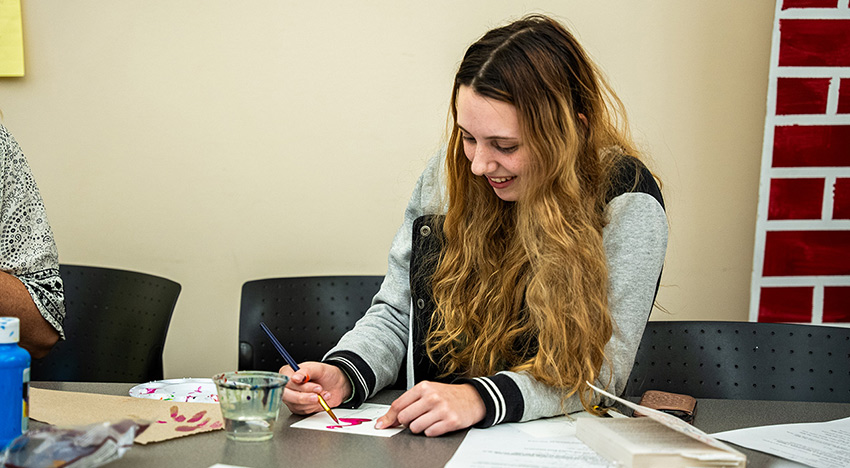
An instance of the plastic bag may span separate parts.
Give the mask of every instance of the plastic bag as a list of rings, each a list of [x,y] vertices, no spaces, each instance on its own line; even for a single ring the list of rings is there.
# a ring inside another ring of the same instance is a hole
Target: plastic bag
[[[3,454],[3,466],[7,468],[92,468],[101,466],[121,457],[133,444],[134,438],[148,427],[148,423],[126,419],[115,423],[106,422],[77,427],[63,428],[52,426],[28,431],[11,442]]]

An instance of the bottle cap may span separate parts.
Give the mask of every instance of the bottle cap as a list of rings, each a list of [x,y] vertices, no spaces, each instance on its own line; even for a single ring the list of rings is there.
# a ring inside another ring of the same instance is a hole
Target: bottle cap
[[[20,338],[20,320],[15,317],[0,317],[0,344],[18,343]]]

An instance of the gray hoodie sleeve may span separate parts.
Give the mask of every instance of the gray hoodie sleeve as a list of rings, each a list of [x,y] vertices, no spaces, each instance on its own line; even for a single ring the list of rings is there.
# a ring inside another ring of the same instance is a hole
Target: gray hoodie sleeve
[[[425,170],[419,178],[404,214],[404,219],[392,242],[388,260],[388,270],[383,283],[366,314],[325,356],[324,361],[342,367],[352,380],[354,395],[349,404],[356,406],[380,389],[392,384],[396,381],[401,363],[406,355],[409,343],[411,299],[409,276],[413,222],[418,216],[439,212],[442,205],[442,180],[441,169],[444,154],[440,153],[432,157]]]

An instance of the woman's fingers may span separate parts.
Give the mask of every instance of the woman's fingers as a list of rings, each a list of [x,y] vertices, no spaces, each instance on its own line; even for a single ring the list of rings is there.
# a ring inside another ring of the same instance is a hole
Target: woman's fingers
[[[394,401],[387,413],[378,420],[375,427],[379,429],[401,424],[407,426],[413,433],[424,433],[428,436],[436,436],[471,426],[482,419],[484,415],[484,406],[476,390],[470,384],[456,385],[428,382],[421,382]]]
[[[418,400],[421,390],[418,385],[405,392],[394,401],[385,415],[379,418],[375,427],[378,429],[393,427],[403,423],[399,419],[400,412],[406,409],[412,404]]]
[[[290,380],[286,387],[281,399],[294,414],[310,414],[324,410],[318,401],[318,393],[333,407],[338,405],[346,395],[351,394],[350,385],[347,379],[338,368],[326,364],[315,362],[305,362],[300,364],[300,370],[295,372],[288,366],[284,366],[280,369],[280,373],[289,376]]]
[[[299,414],[311,414],[323,410],[318,402],[318,397],[316,393],[310,392],[303,392],[295,390],[289,388],[285,388],[282,398],[284,403],[292,413]]]

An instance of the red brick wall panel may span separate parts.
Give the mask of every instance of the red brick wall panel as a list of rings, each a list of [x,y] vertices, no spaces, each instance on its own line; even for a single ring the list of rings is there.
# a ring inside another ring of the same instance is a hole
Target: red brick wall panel
[[[789,66],[834,67],[850,66],[850,20],[844,19],[782,19],[779,26],[780,32],[779,66],[784,67]]]
[[[760,199],[752,295],[754,308],[750,310],[750,319],[762,322],[850,323],[850,174],[850,92],[850,7],[847,0],[776,0],[775,32],[770,67],[770,81],[765,131],[764,163],[760,182],[763,195]]]
[[[782,4],[782,9],[785,10],[791,8],[836,8],[838,0],[784,0]]]
[[[850,78],[842,78],[840,82],[838,98],[838,104],[837,113],[842,114],[846,114],[850,113]]]
[[[790,125],[775,127],[772,167],[831,167],[850,166],[850,125]]]
[[[850,287],[842,286],[836,287],[824,287],[823,323],[843,323],[850,322]]]
[[[826,112],[827,98],[830,82],[829,78],[779,78],[777,82],[777,96],[776,115],[807,114],[822,114]]]
[[[813,220],[822,218],[822,211],[824,188],[824,178],[781,178],[771,180],[768,214],[768,220],[789,219],[806,219]]]
[[[758,322],[810,322],[812,314],[813,287],[762,287],[760,293],[760,297],[758,317]]]
[[[766,236],[763,270],[763,277],[781,276],[850,275],[850,231],[767,231]]]
[[[833,201],[833,219],[850,219],[850,178],[837,178],[834,186]]]

